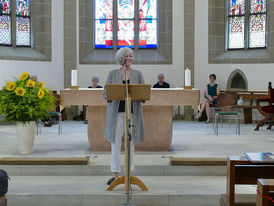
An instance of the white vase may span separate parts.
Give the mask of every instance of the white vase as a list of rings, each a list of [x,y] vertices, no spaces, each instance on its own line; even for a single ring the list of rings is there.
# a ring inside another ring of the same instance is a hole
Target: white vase
[[[30,153],[31,155],[34,142],[35,132],[35,121],[31,121],[31,122],[23,124],[22,122],[17,122],[16,132],[18,141],[19,151],[20,153],[25,155]]]

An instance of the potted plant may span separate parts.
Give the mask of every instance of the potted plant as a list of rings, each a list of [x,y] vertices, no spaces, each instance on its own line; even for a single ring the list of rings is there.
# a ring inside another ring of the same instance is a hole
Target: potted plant
[[[19,144],[19,150],[21,154],[28,154],[32,153],[32,149],[34,140],[35,132],[35,123],[40,119],[50,118],[48,112],[52,110],[52,106],[55,100],[51,90],[46,89],[42,81],[38,82],[36,79],[31,77],[28,72],[25,72],[20,75],[19,79],[15,78],[14,77],[14,81],[8,81],[0,92],[0,114],[4,114],[4,121],[12,122],[16,122],[17,127],[16,132]]]

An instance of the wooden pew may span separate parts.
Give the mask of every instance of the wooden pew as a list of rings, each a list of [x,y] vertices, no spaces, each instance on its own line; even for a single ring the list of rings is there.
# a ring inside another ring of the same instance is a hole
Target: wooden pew
[[[238,184],[257,184],[257,179],[260,178],[269,178],[274,179],[274,163],[253,163],[248,160],[245,156],[242,156],[238,157],[228,157],[227,162],[227,179],[226,196],[225,201],[222,195],[221,197],[220,204],[220,205],[225,206],[229,206],[242,205],[240,204],[235,204],[235,185]],[[249,205],[247,204],[242,204],[245,205]],[[254,200],[254,204],[255,206],[255,202]]]
[[[274,192],[274,179],[258,179],[257,182],[257,199],[256,206],[273,206],[274,204],[274,196],[273,192],[271,195],[271,191]]]

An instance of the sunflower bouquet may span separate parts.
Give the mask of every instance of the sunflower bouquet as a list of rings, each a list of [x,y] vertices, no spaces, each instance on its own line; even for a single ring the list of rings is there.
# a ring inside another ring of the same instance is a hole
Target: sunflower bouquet
[[[39,119],[44,119],[49,117],[48,112],[52,110],[52,106],[55,100],[55,98],[51,90],[46,89],[44,84],[41,80],[40,83],[30,76],[28,72],[25,72],[20,75],[19,79],[15,78],[15,80],[6,82],[6,84],[0,92],[0,114],[4,114],[4,121],[18,121],[24,123],[32,121],[36,121]]]

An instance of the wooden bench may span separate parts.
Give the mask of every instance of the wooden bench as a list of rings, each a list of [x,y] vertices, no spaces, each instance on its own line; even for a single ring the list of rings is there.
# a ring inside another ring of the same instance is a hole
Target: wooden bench
[[[274,179],[274,163],[253,163],[248,160],[245,156],[242,156],[238,157],[228,157],[227,162],[227,179],[226,196],[225,201],[223,196],[221,196],[220,203],[220,205],[225,206],[234,206],[238,204],[239,203],[235,204],[235,185],[238,184],[257,184],[257,179],[260,178],[267,178]],[[253,202],[256,203],[256,201]]]
[[[252,109],[257,109],[257,106],[255,105],[253,105],[254,100],[258,99],[259,98],[267,98],[268,96],[268,92],[266,91],[247,91],[235,90],[233,91],[221,91],[221,94],[223,94],[227,92],[235,92],[240,99],[241,95],[243,100],[247,100],[249,101],[249,105],[235,105],[235,108],[239,108],[243,109],[244,117],[244,123],[246,124],[253,123],[252,114]]]
[[[0,197],[0,206],[7,206],[7,202],[6,195],[4,195]]]
[[[170,165],[175,166],[223,166],[227,165],[227,161],[226,158],[184,158],[174,157],[170,157]]]
[[[274,179],[258,179],[257,182],[257,199],[256,206],[273,206],[274,204]]]
[[[27,157],[4,157],[0,158],[0,165],[87,165],[89,162],[89,157],[82,157],[62,158],[45,158]]]

